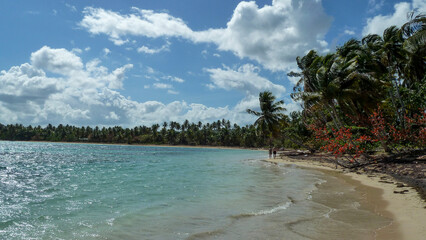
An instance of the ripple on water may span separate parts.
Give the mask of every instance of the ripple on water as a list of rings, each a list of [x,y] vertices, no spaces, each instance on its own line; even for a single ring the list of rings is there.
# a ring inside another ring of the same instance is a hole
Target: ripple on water
[[[183,239],[200,235],[206,238],[233,239],[240,237],[247,239],[274,239],[285,234],[290,237],[299,236],[296,232],[304,227],[322,223],[319,219],[303,223],[295,223],[301,219],[327,218],[326,223],[330,226],[343,223],[347,217],[363,208],[353,199],[344,202],[348,208],[340,212],[341,205],[325,207],[328,200],[319,193],[332,182],[321,173],[267,164],[257,161],[266,154],[260,151],[148,147],[74,144],[0,142],[0,235],[0,239],[157,239]],[[328,193],[334,193],[333,198],[343,200],[352,193],[337,189]],[[368,219],[368,213],[363,213],[364,219]],[[329,209],[340,209],[335,212]],[[295,224],[284,225],[290,222]]]

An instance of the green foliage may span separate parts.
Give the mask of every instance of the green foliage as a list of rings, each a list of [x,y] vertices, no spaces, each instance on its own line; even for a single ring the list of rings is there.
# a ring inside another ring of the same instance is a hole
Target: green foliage
[[[212,123],[202,124],[201,122],[195,123],[191,123],[187,120],[181,124],[174,122],[160,124],[155,124],[150,127],[144,126],[139,126],[132,128],[123,128],[119,126],[104,128],[94,127],[78,127],[66,125],[53,126],[50,124],[45,127],[41,127],[23,126],[22,124],[8,125],[4,125],[0,124],[0,140],[23,141],[42,141],[65,142],[117,143],[124,144],[158,144],[185,145],[198,146],[196,145],[219,146],[248,147],[262,147],[266,145],[256,134],[256,128],[252,125],[245,126],[241,127],[236,124],[231,126],[230,122],[223,119]]]
[[[281,106],[285,103],[283,100],[275,102],[276,98],[270,91],[266,91],[259,94],[259,102],[261,111],[259,112],[248,109],[247,110],[248,113],[254,115],[258,117],[254,124],[258,129],[265,140],[268,139],[272,140],[271,137],[277,137],[279,132],[280,123],[285,114],[281,113],[286,110]]]
[[[386,29],[382,36],[375,34],[365,36],[361,41],[350,39],[334,52],[323,56],[319,55],[313,50],[304,56],[296,59],[300,72],[292,72],[287,75],[294,77],[300,77],[291,96],[294,100],[302,102],[303,110],[298,121],[289,121],[284,131],[315,148],[321,147],[313,137],[311,131],[302,128],[301,126],[316,126],[310,130],[314,131],[319,128],[332,129],[336,132],[346,128],[354,139],[360,136],[371,134],[371,127],[370,116],[380,109],[383,113],[383,118],[397,131],[402,133],[411,127],[412,118],[423,114],[426,110],[426,15],[422,14],[416,16],[411,12],[411,19],[400,28],[393,26]],[[395,143],[401,146],[416,146],[416,143],[406,140]],[[425,132],[423,124],[417,125],[417,132]],[[371,144],[370,148],[378,144]],[[387,148],[387,144],[381,144]]]

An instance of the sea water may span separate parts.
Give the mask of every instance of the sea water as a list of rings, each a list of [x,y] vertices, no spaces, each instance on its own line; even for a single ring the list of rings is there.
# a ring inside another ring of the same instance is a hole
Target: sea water
[[[303,169],[288,165],[279,166],[263,162],[268,152],[261,151],[202,148],[190,148],[51,143],[16,142],[0,142],[0,239],[188,239],[373,239],[375,230],[390,224],[391,220],[370,209],[361,192],[341,179],[318,171]]]

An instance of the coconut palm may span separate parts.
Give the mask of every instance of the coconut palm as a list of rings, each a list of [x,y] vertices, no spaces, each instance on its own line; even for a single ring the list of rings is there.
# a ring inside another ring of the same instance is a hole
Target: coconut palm
[[[277,137],[279,134],[280,122],[284,115],[282,112],[287,110],[281,106],[285,103],[282,100],[275,102],[276,98],[271,92],[267,91],[259,93],[260,110],[262,111],[258,112],[247,108],[247,112],[254,115],[258,117],[254,124],[262,134],[264,138],[269,137]]]
[[[426,14],[420,14],[415,17],[413,11],[410,15],[411,20],[402,26],[401,29],[404,39],[403,47],[407,54],[407,62],[404,69],[404,75],[406,82],[406,86],[409,87],[416,82],[420,82],[424,78],[426,70],[426,66],[425,62],[426,56]]]

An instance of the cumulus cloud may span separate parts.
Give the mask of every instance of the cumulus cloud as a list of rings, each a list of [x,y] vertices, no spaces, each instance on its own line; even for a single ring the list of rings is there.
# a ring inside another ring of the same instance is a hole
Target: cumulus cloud
[[[135,36],[142,36],[152,38],[164,38],[175,37],[187,39],[195,43],[215,43],[219,50],[232,52],[240,58],[248,58],[256,61],[271,70],[286,70],[293,65],[296,57],[302,55],[308,50],[313,48],[323,51],[327,46],[324,37],[328,30],[332,19],[324,11],[320,0],[273,0],[271,5],[266,5],[260,8],[254,1],[247,2],[243,1],[239,3],[225,28],[210,29],[202,31],[195,31],[188,27],[182,19],[174,17],[166,13],[133,8],[131,14],[123,14],[99,8],[86,7],[83,12],[84,16],[79,25],[92,34],[106,34],[116,45],[121,45],[129,41],[128,38]],[[152,50],[144,46],[139,51],[146,52],[152,52]]]
[[[210,88],[219,88],[227,90],[238,90],[248,95],[256,95],[260,92],[265,91],[270,91],[276,95],[281,96],[286,90],[284,86],[273,83],[267,79],[262,77],[258,74],[259,69],[251,64],[246,64],[236,69],[232,69],[226,66],[219,68],[205,69],[210,74],[210,78],[212,83],[207,86]]]
[[[54,73],[63,74],[68,74],[74,71],[82,70],[83,65],[81,59],[73,53],[67,50],[62,48],[58,49],[53,49],[49,47],[45,46],[39,50],[31,54],[31,62],[34,67],[42,69],[45,69]]]
[[[382,35],[385,29],[389,27],[394,25],[398,27],[402,26],[407,20],[407,13],[412,12],[410,11],[416,10],[419,12],[426,12],[426,2],[423,0],[413,0],[411,3],[407,2],[401,2],[394,5],[394,12],[388,15],[378,15],[367,19],[366,26],[362,30],[363,35],[372,34],[377,34]]]
[[[40,125],[52,124],[95,125],[104,125],[108,126],[117,125],[127,126],[148,125],[165,121],[174,121],[183,122],[186,118],[190,121],[214,121],[222,117],[241,124],[251,123],[253,119],[245,113],[240,113],[229,107],[209,107],[202,104],[193,103],[189,104],[184,101],[175,101],[167,104],[156,101],[139,102],[131,100],[115,90],[122,88],[126,72],[134,66],[128,64],[113,70],[101,65],[103,63],[98,59],[94,59],[86,63],[72,52],[65,49],[54,49],[46,46],[31,54],[31,63],[25,63],[0,72],[0,123],[18,123]],[[160,83],[154,86],[168,90],[168,94],[177,94],[170,84]]]
[[[331,23],[331,18],[325,14],[320,1],[312,0],[299,1],[275,0],[272,4],[259,8],[255,2],[240,2],[236,8],[232,17],[225,29],[212,29],[197,33],[195,37],[196,41],[206,41],[210,39],[215,42],[220,50],[230,51],[242,58],[246,57],[255,60],[271,70],[286,70],[290,65],[294,63],[296,57],[303,54],[308,50],[314,48],[321,49],[325,48],[323,38],[327,31]]]
[[[73,51],[69,51],[65,49],[55,49],[45,46],[31,54],[31,63],[25,63],[19,66],[14,66],[7,71],[3,70],[0,75],[0,102],[1,108],[14,112],[14,117],[9,117],[5,116],[0,121],[5,122],[9,122],[14,119],[21,122],[38,123],[45,123],[50,122],[54,123],[86,121],[103,120],[98,119],[98,115],[92,115],[92,110],[104,103],[100,93],[102,89],[118,89],[122,87],[122,82],[125,78],[125,72],[133,66],[129,63],[110,72],[106,67],[99,65],[100,61],[96,59],[91,61],[84,66],[82,60]],[[49,77],[49,72],[59,74],[61,77]]]
[[[132,9],[134,13],[128,15],[124,15],[111,11],[98,8],[86,7],[83,12],[85,16],[79,24],[93,34],[107,34],[116,45],[121,45],[129,41],[122,36],[132,35],[135,36],[145,36],[153,38],[166,36],[171,37],[180,37],[178,36],[189,37],[192,33],[192,31],[181,19],[173,17],[166,13],[156,13],[151,10],[143,10],[133,7]]]
[[[48,78],[44,72],[27,63],[20,66],[15,66],[6,71],[1,71],[0,76],[0,101],[8,106],[13,107],[13,105],[22,104],[24,105],[31,102],[38,104],[43,104],[49,95],[59,92],[63,87],[60,79],[52,78]]]
[[[246,64],[235,69],[225,66],[221,68],[205,69],[210,75],[211,83],[206,85],[209,89],[214,89],[218,88],[228,90],[237,90],[244,93],[245,97],[236,104],[232,111],[232,118],[237,120],[238,122],[251,123],[254,121],[254,117],[247,114],[246,109],[260,110],[258,97],[260,92],[269,91],[279,98],[284,94],[286,90],[284,86],[274,83],[259,75],[259,68],[251,64]]]
[[[190,119],[192,119],[192,121],[197,121],[198,118],[200,122],[201,121],[204,121],[209,120],[209,121],[221,119],[226,118],[224,119],[234,118],[235,120],[234,113],[227,107],[220,107],[218,108],[208,107],[202,104],[198,104],[192,103],[194,104],[190,104],[189,109],[185,115],[185,118]]]
[[[236,112],[241,113],[245,113],[247,109],[258,110],[260,110],[259,101],[258,95],[248,95],[239,102],[237,104],[234,109]]]
[[[113,111],[109,113],[110,114],[106,116],[106,119],[119,120],[119,116],[114,112]]]

